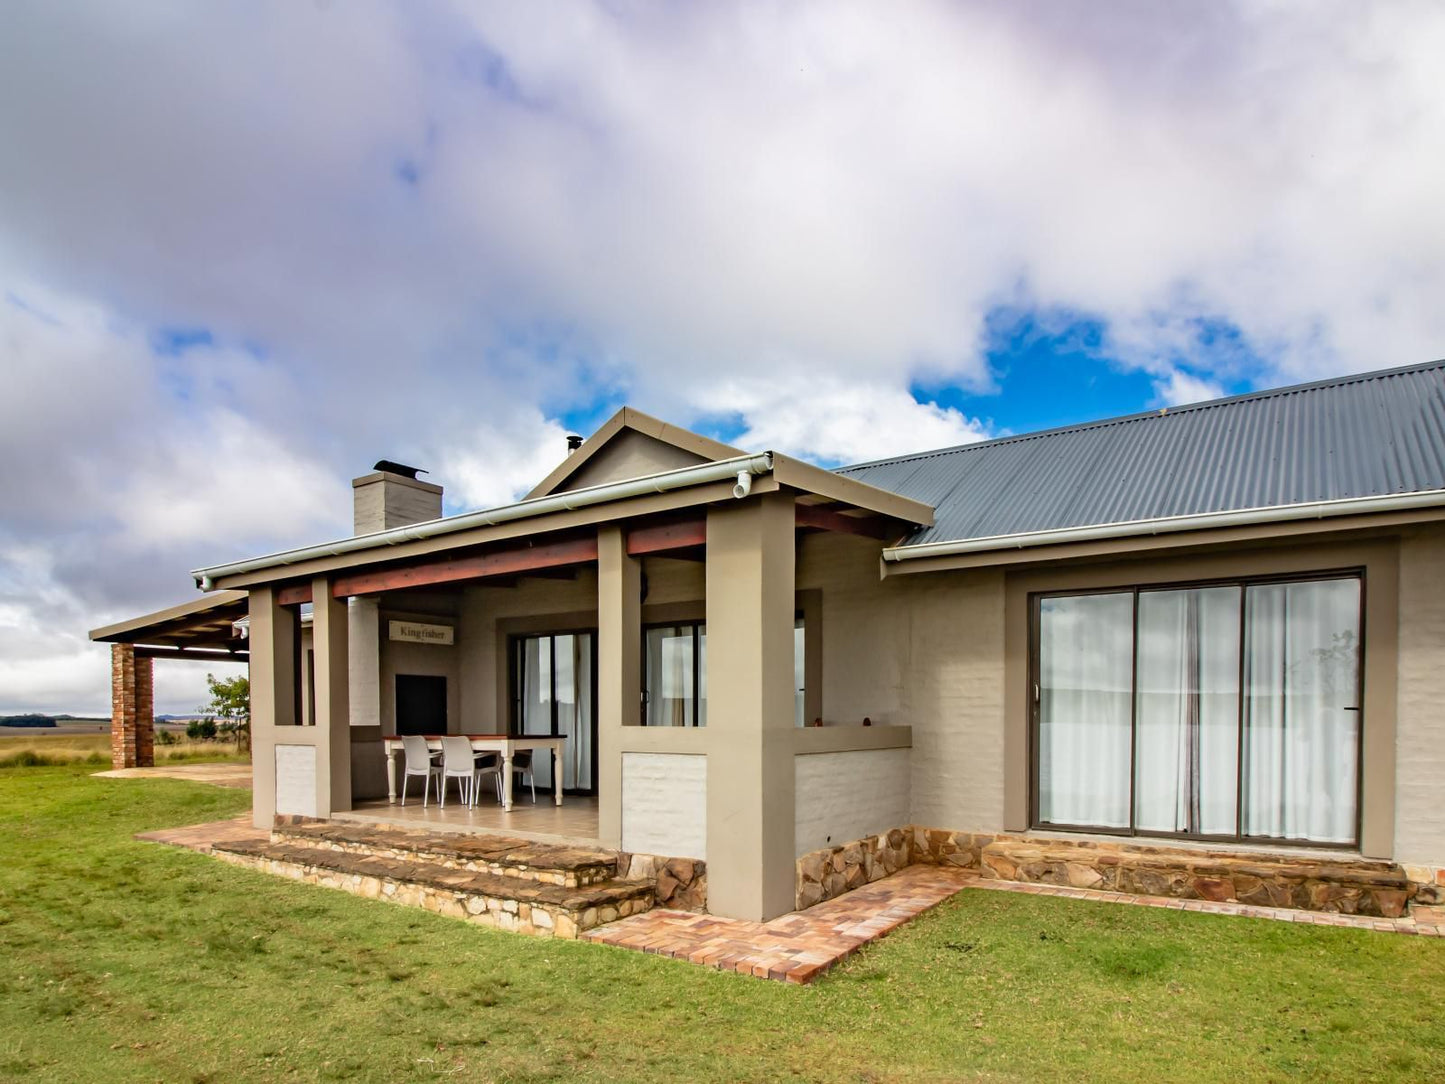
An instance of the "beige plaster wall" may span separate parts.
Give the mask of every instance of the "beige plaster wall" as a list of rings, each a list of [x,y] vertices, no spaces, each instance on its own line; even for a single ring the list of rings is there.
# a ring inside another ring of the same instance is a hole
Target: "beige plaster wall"
[[[1401,540],[1399,559],[1399,634],[1398,641],[1395,860],[1405,863],[1445,867],[1445,528],[1416,529]]]
[[[912,728],[910,821],[977,831],[1002,829],[1004,784],[1004,593],[1002,572],[979,570],[880,580],[878,542],[851,536],[819,532],[803,539],[798,570],[798,589],[820,591],[822,655],[822,717],[828,725],[857,724],[866,716],[876,725],[904,725]]]
[[[383,601],[379,616],[380,628],[380,656],[379,711],[382,732],[394,735],[396,726],[395,679],[398,674],[444,676],[447,680],[448,708],[448,725],[451,733],[465,730],[461,708],[461,653],[463,648],[460,636],[454,636],[454,645],[448,646],[390,641],[387,622],[391,620],[417,621],[422,623],[451,625],[459,628],[460,623],[455,616],[409,612],[388,609]],[[363,741],[373,736],[359,730],[352,740]]]

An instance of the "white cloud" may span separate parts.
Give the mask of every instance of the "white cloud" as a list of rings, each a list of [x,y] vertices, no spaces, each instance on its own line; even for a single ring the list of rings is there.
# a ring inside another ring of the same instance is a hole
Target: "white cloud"
[[[910,397],[914,385],[988,389],[984,321],[998,307],[1084,314],[1105,326],[1104,353],[1151,376],[1161,402],[1179,402],[1229,386],[1402,364],[1445,354],[1445,97],[1437,92],[1445,15],[1435,3],[968,4],[924,1],[889,15],[863,0],[750,5],[292,4],[11,4],[0,40],[0,371],[0,454],[6,466],[0,548],[45,546],[54,587],[75,599],[75,617],[171,603],[188,567],[346,531],[348,478],[383,456],[431,467],[455,507],[509,500],[560,459],[561,416],[624,400],[681,424],[739,412],[744,442],[834,461],[863,458],[985,436],[985,423]],[[205,328],[215,342],[167,359],[148,348],[164,327]],[[46,611],[36,595],[25,604],[37,629]]]
[[[984,423],[933,403],[920,403],[904,390],[882,384],[870,385],[832,379],[810,380],[781,376],[770,382],[734,382],[703,390],[699,401],[715,409],[737,413],[747,420],[747,428],[733,442],[748,450],[772,450],[829,464],[846,464],[979,441],[991,435]]]
[[[1225,393],[1218,383],[1200,378],[1180,369],[1172,369],[1165,376],[1154,381],[1154,388],[1159,399],[1165,406],[1176,406],[1195,403],[1222,397]]]

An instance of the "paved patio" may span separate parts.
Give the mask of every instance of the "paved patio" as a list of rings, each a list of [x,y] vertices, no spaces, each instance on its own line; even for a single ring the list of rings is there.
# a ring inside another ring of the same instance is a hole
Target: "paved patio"
[[[94,773],[95,777],[121,779],[171,779],[205,783],[225,787],[248,789],[252,784],[252,767],[250,763],[180,763],[109,770]]]

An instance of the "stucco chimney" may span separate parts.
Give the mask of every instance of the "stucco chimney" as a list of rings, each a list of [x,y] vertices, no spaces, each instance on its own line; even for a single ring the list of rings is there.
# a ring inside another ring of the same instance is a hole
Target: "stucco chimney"
[[[415,476],[426,471],[382,459],[373,467],[373,472],[354,479],[354,533],[360,535],[439,518],[442,514],[442,487],[419,479]]]

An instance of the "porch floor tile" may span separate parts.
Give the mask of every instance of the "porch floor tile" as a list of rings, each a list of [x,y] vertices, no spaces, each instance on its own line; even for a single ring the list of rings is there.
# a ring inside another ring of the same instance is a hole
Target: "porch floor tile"
[[[896,874],[800,912],[789,913],[767,922],[752,922],[702,914],[656,909],[583,933],[584,940],[668,956],[747,975],[797,983],[809,982],[841,959],[978,881],[975,874],[961,870],[920,865],[908,867]]]

